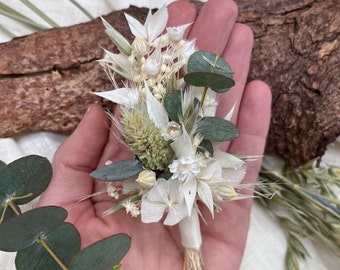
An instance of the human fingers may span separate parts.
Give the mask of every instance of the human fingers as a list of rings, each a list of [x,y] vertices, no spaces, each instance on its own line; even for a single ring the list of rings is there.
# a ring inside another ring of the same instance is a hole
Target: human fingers
[[[229,0],[209,0],[201,9],[193,26],[190,33],[189,38],[190,39],[196,38],[196,43],[199,50],[206,51],[210,51],[214,53],[222,53],[224,50],[235,23],[237,15],[237,5],[233,1]]]
[[[271,100],[271,94],[269,86],[261,81],[253,81],[248,84],[244,92],[240,107],[239,116],[238,115],[237,125],[240,131],[240,135],[236,140],[232,141],[227,152],[245,155],[263,156],[263,154],[270,122]],[[262,162],[262,158],[258,158],[254,161],[248,162],[247,167],[247,173],[244,182],[245,183],[255,182]]]
[[[92,105],[74,132],[59,148],[55,155],[53,162],[53,175],[52,180],[49,186],[42,196],[39,203],[41,205],[66,205],[74,202],[87,195],[92,193],[93,189],[93,182],[89,174],[92,171],[96,168],[99,160],[108,138],[108,120],[101,106],[97,105]]]
[[[169,27],[178,26],[194,22],[197,14],[195,7],[190,3],[188,1],[184,1],[180,0],[173,3],[168,6],[168,12],[169,16],[167,26]]]
[[[222,55],[222,56],[227,62],[230,65],[233,72],[233,77],[235,84],[228,92],[220,94],[218,97],[219,101],[219,105],[216,114],[220,117],[224,117],[229,112],[231,108],[235,105],[235,113],[233,114],[232,121],[235,123],[237,119],[238,112],[245,87],[248,75],[250,63],[252,49],[253,43],[253,34],[251,29],[247,26],[243,24],[235,24],[231,34],[227,45]]]

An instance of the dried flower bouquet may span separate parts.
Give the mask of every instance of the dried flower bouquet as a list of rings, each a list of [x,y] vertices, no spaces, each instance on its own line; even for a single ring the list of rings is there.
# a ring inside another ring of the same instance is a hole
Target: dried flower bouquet
[[[246,162],[255,158],[229,154],[219,149],[221,142],[236,139],[239,134],[237,127],[230,121],[234,108],[223,118],[214,117],[218,102],[217,93],[224,93],[234,85],[232,69],[218,54],[196,50],[194,40],[186,40],[182,37],[190,24],[176,27],[166,27],[168,15],[165,5],[154,14],[150,11],[143,25],[134,18],[126,14],[126,19],[135,38],[131,44],[118,32],[103,19],[106,32],[121,53],[115,54],[105,50],[105,57],[100,61],[111,79],[115,89],[111,91],[94,93],[120,105],[119,116],[110,115],[117,129],[112,131],[120,142],[134,153],[135,159],[114,162],[108,161],[104,167],[98,169],[90,175],[97,179],[107,181],[107,193],[117,201],[105,214],[113,214],[118,210],[123,209],[134,218],[140,216],[142,223],[163,222],[164,226],[179,226],[182,244],[185,249],[184,269],[202,269],[202,264],[200,250],[202,242],[199,218],[204,220],[199,207],[207,207],[213,217],[220,209],[218,203],[238,199],[248,198],[252,195],[241,194],[243,187],[240,183],[246,173]],[[116,73],[124,78],[124,87],[120,88],[116,79]]]

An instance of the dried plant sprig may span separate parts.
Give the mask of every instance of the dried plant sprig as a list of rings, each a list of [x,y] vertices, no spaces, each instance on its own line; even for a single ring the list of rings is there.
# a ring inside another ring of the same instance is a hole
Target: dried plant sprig
[[[36,30],[42,30],[47,29],[47,27],[38,23],[24,15],[13,9],[5,4],[1,3],[0,4],[0,14],[23,23],[34,28]]]
[[[258,199],[266,209],[270,211],[287,234],[287,249],[285,261],[286,269],[299,269],[298,258],[303,259],[309,256],[307,249],[299,239],[306,238],[313,240],[317,239],[321,242],[338,256],[340,248],[340,198],[335,192],[340,186],[340,179],[339,168],[329,167],[317,167],[316,162],[311,162],[297,169],[286,166],[281,170],[273,170],[265,160],[262,165],[262,169],[259,176],[259,181],[266,185],[257,185],[256,190],[265,194],[275,194],[270,201],[264,195]]]

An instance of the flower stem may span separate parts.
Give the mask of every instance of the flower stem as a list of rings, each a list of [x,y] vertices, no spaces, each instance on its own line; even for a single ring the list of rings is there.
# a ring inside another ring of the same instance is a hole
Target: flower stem
[[[202,109],[206,95],[208,89],[207,85],[206,87],[204,87],[200,103],[200,106]]]
[[[184,261],[183,270],[202,270],[202,262],[200,249],[202,242],[198,212],[194,207],[191,214],[192,215],[180,221],[179,226],[182,246],[185,247],[185,256]]]
[[[51,248],[45,240],[44,240],[39,234],[37,238],[39,242],[45,249],[50,255],[58,264],[63,270],[68,270],[68,268],[61,260],[57,255]]]

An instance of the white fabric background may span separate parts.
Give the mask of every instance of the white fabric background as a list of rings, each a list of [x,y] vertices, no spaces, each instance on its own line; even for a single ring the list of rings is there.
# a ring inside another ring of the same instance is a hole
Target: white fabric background
[[[260,207],[257,203],[254,203],[251,214],[251,222],[247,244],[241,268],[241,270],[284,270],[284,258],[286,247],[285,234],[267,212]],[[58,134],[46,132],[35,132],[22,134],[9,138],[0,139],[0,159],[8,163],[16,159],[29,154],[35,154],[40,155],[52,160],[55,151],[60,144],[65,140],[66,136]],[[82,22],[88,20],[80,11],[67,0],[60,0],[56,1],[48,0],[34,0],[33,3],[47,13],[61,26],[66,26]],[[108,13],[114,9],[125,8],[130,3],[141,6],[152,7],[159,6],[165,1],[159,0],[132,0],[128,1],[120,0],[78,0],[94,17]],[[311,257],[301,264],[301,270],[332,270],[339,269],[340,262],[340,258],[335,256],[324,249],[317,243],[318,250],[309,241],[305,241],[306,245],[310,252]],[[32,30],[22,25],[0,15],[0,24],[5,25],[9,30],[17,35],[22,35],[29,34]],[[15,270],[14,261],[15,253],[8,253],[0,252],[0,270]],[[44,24],[44,22],[26,7],[18,0],[7,1],[7,0],[0,1],[7,4],[30,17]],[[339,166],[340,161],[339,156],[340,140],[332,146],[324,160],[330,163],[334,163]],[[10,38],[0,31],[0,42],[6,42]],[[27,209],[31,207],[27,205]]]

